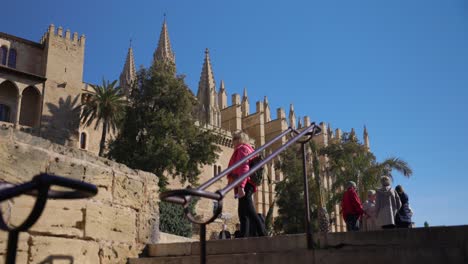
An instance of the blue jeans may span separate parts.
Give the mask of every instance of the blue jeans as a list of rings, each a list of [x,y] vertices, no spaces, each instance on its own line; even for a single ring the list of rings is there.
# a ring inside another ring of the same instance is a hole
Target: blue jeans
[[[348,215],[345,220],[346,223],[347,231],[359,231],[359,215]]]

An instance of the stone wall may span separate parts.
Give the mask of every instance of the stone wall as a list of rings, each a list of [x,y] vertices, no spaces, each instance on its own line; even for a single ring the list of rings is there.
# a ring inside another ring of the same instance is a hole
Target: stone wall
[[[223,223],[227,224],[227,229],[233,234],[235,231],[235,224],[239,222],[237,211],[237,206],[238,200],[234,198],[233,192],[229,192],[223,200],[223,215],[207,226],[207,239],[216,239],[222,228]],[[201,168],[198,182],[201,184],[206,182],[211,178],[215,176],[214,167],[215,165],[221,171],[225,170],[228,166],[230,158],[233,152],[233,148],[225,146],[218,145],[220,148],[219,157],[214,165],[206,165]],[[203,219],[207,219],[211,217],[213,213],[214,203],[212,200],[206,199],[201,199],[197,202],[196,209],[197,215]],[[169,189],[178,189],[187,187],[190,183],[180,183],[180,179],[169,177]],[[223,188],[227,185],[227,179],[226,177],[207,188],[207,191],[215,192]],[[192,238],[199,239],[199,226],[195,224],[193,226],[194,230]]]
[[[55,261],[66,263],[94,263],[99,264],[126,263],[128,257],[136,257],[142,251],[145,244],[156,242],[159,234],[158,199],[157,179],[154,174],[138,171],[78,149],[65,147],[37,137],[9,128],[0,128],[0,180],[15,183],[26,182],[41,171],[95,184],[99,190],[98,195],[90,199],[74,200],[49,200],[42,216],[29,232],[21,234],[18,250],[17,263],[55,263]],[[25,196],[0,204],[5,217],[10,224],[20,224],[30,212],[34,198]],[[0,256],[4,256],[6,249],[7,233],[0,231]]]

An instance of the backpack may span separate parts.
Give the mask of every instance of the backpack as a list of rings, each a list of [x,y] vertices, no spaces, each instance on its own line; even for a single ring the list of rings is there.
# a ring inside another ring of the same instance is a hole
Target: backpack
[[[250,180],[257,186],[259,186],[263,183],[264,166],[262,166],[250,176]],[[255,166],[259,163],[263,161],[263,156],[260,154],[257,155],[257,156],[251,159],[249,163],[249,167],[251,168]]]

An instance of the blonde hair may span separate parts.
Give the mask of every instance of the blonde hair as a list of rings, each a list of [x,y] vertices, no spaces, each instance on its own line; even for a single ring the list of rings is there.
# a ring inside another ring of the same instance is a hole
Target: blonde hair
[[[240,144],[244,143],[248,143],[248,138],[247,134],[240,130],[238,130],[232,133],[233,142],[235,140],[238,140]]]

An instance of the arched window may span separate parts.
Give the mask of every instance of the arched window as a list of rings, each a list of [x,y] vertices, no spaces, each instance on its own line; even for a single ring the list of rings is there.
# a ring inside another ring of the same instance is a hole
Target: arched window
[[[213,176],[214,178],[217,174],[217,167],[215,164],[213,167]]]
[[[6,65],[7,59],[8,48],[6,46],[2,46],[0,49],[0,62],[2,65]]]
[[[32,127],[36,127],[39,126],[40,114],[41,95],[37,88],[32,86],[30,86],[23,90],[21,103],[19,124]]]
[[[82,132],[80,135],[80,148],[82,149],[86,149],[86,142],[87,136],[85,132]]]
[[[8,67],[12,68],[16,68],[16,64],[17,54],[15,49],[10,49],[8,57]]]
[[[10,107],[4,104],[0,104],[0,121],[6,122],[10,122]]]
[[[221,172],[221,166],[218,166],[218,170],[217,174],[220,174]]]

